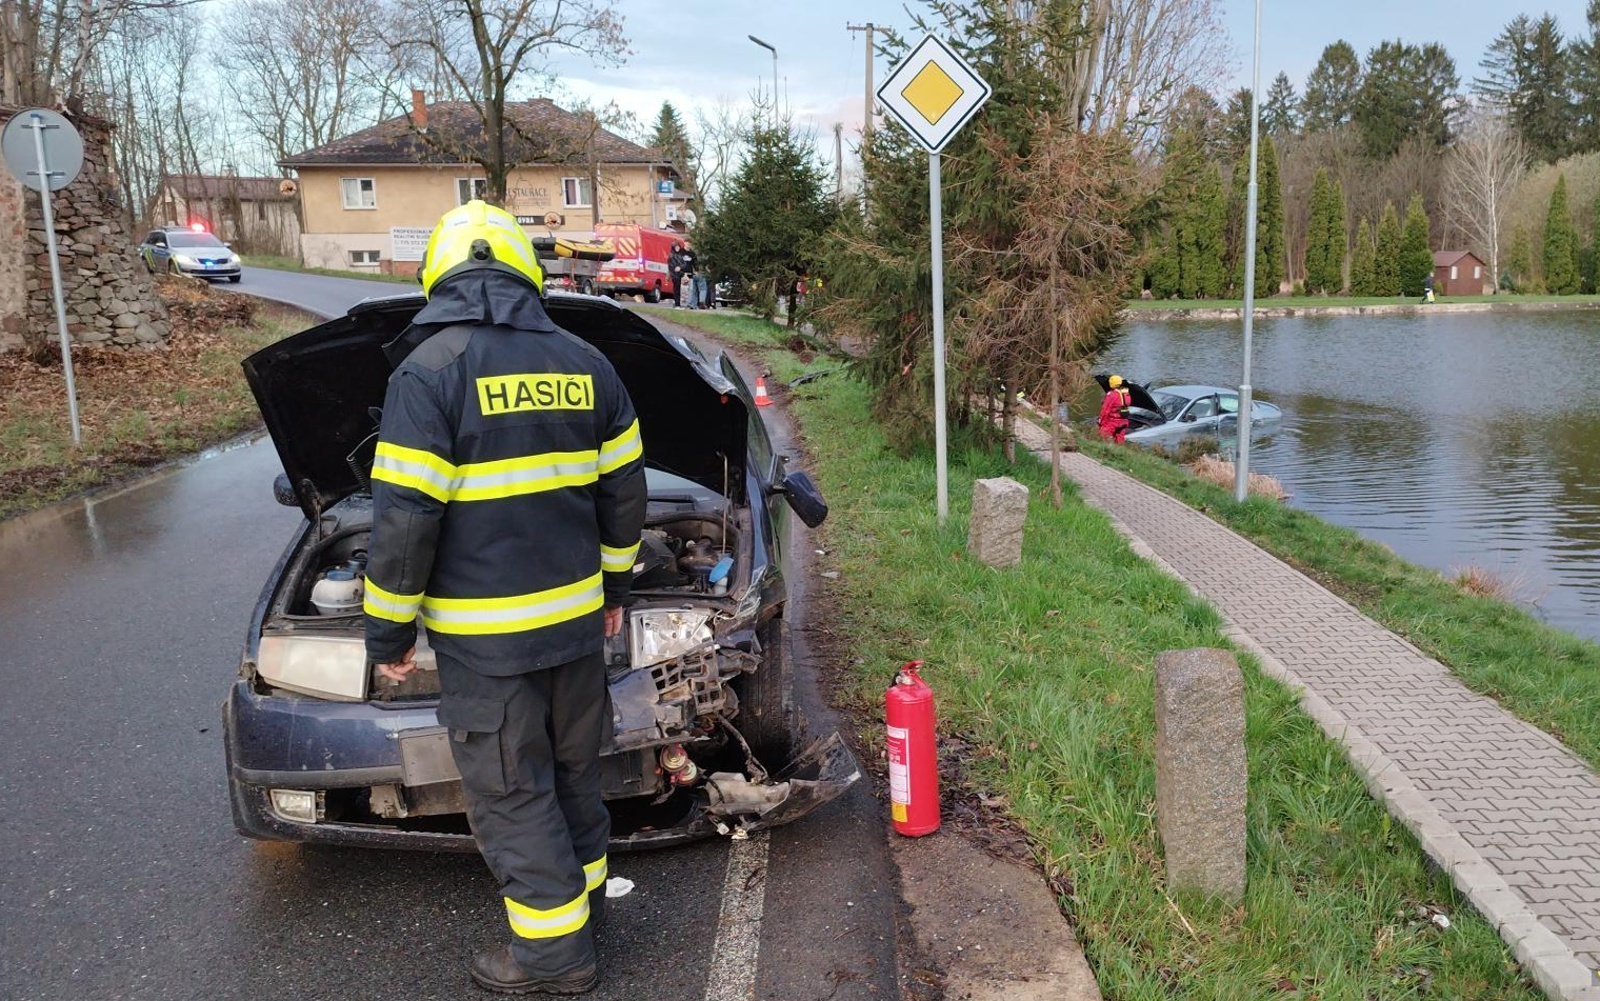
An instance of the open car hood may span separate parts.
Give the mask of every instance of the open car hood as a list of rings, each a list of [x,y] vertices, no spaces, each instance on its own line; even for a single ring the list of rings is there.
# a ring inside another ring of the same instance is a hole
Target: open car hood
[[[264,348],[244,360],[243,369],[302,510],[310,520],[347,495],[367,491],[377,423],[392,369],[381,347],[399,335],[426,302],[420,293],[364,300],[344,315]],[[612,363],[634,401],[649,464],[723,492],[726,456],[731,483],[742,483],[749,404],[740,390],[688,344],[660,332],[645,319],[607,300],[551,292],[544,304],[554,323],[597,347]]]
[[[1130,391],[1130,406],[1151,411],[1157,414],[1161,413],[1159,406],[1154,400],[1146,386],[1125,380],[1123,386]],[[1094,375],[1095,380],[1101,388],[1102,392],[1110,392],[1109,374],[1102,373]]]

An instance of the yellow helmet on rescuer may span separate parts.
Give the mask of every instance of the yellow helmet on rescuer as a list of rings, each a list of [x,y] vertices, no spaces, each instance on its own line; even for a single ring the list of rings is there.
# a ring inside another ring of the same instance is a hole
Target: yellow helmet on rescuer
[[[1113,374],[1108,379],[1108,385],[1113,389],[1122,386],[1124,381],[1120,375]]]
[[[430,236],[418,276],[426,297],[442,281],[468,271],[482,269],[499,270],[524,279],[542,295],[544,275],[530,240],[511,214],[480,200],[473,200],[443,215]]]

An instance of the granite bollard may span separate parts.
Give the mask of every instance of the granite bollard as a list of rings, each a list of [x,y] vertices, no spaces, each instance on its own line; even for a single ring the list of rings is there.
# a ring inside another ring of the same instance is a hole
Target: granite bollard
[[[1157,827],[1164,848],[1168,889],[1174,893],[1191,893],[1238,903],[1244,895],[1246,872],[1247,763],[1244,743],[1245,723],[1242,674],[1231,652],[1215,649],[1192,649],[1160,653],[1155,664]]]
[[[1022,557],[1022,546],[1029,494],[1026,486],[1008,477],[975,480],[969,525],[968,553],[983,563],[996,567],[1008,567],[1020,564]]]

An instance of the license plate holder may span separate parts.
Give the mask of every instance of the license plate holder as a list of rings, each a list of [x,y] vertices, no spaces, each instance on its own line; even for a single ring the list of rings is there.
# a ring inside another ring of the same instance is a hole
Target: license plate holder
[[[401,756],[402,783],[410,788],[460,781],[460,775],[452,757],[448,727],[432,726],[399,731],[396,736]]]

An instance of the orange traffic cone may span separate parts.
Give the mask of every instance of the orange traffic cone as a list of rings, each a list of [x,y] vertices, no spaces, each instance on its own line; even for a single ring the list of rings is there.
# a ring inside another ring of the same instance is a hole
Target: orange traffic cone
[[[757,407],[765,407],[771,405],[771,401],[766,388],[763,376],[758,376],[757,384],[755,389],[754,402]]]

